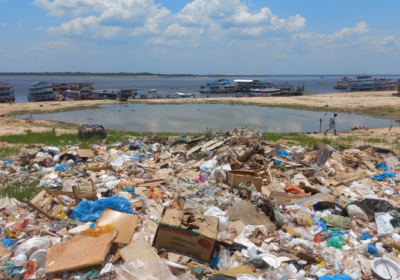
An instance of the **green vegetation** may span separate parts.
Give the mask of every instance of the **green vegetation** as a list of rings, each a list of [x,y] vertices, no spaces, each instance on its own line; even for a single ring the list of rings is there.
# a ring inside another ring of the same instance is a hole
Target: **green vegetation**
[[[300,145],[304,147],[309,146],[307,147],[312,147],[314,142],[317,141],[321,142],[325,144],[331,144],[332,140],[327,138],[323,138],[321,139],[312,137],[312,135],[308,136],[307,134],[297,133],[274,133],[266,132],[268,133],[263,133],[263,136],[267,138],[268,140],[273,141],[277,141],[281,139],[283,139],[291,141],[297,141],[299,146]]]
[[[6,197],[15,198],[19,201],[22,202],[26,202],[27,200],[35,195],[43,189],[44,188],[37,188],[36,186],[38,185],[38,181],[25,185],[21,184],[18,180],[18,182],[9,184],[7,182],[7,186],[3,188],[0,188],[0,196],[1,198]]]
[[[0,147],[0,159],[3,159],[8,157],[12,155],[19,154],[20,152],[21,146],[13,147],[3,146],[5,147]]]

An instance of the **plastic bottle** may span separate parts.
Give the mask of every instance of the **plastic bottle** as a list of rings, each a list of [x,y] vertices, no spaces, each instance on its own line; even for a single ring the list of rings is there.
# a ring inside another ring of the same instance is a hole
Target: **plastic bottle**
[[[14,263],[16,267],[20,267],[24,265],[27,261],[27,256],[24,254],[20,254],[15,257]]]

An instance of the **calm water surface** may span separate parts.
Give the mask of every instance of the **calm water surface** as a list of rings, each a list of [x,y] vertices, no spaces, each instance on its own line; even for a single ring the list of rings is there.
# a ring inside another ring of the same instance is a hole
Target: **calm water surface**
[[[60,121],[79,124],[101,124],[109,129],[143,132],[199,132],[209,128],[225,131],[231,130],[236,127],[240,128],[246,125],[262,132],[319,132],[320,120],[322,118],[322,131],[327,130],[332,113],[317,112],[288,109],[239,105],[207,104],[162,105],[130,104],[124,105],[104,105],[102,109],[94,109],[78,111],[35,115],[32,117],[36,119]],[[340,113],[336,120],[338,132],[346,131],[355,126],[370,128],[387,127],[391,125],[392,121],[384,119],[377,119],[366,116]],[[20,118],[27,118],[29,115],[21,115]]]
[[[205,84],[206,82],[216,80],[216,78],[118,78],[96,77],[0,77],[0,81],[14,83],[15,97],[17,102],[27,102],[27,92],[30,85],[35,82],[46,81],[52,83],[73,82],[71,83],[86,82],[94,83],[95,90],[108,89],[112,89],[133,88],[138,89],[138,94],[143,94],[147,93],[149,89],[157,89],[161,95],[172,94],[179,92],[194,94],[198,96],[205,96],[208,94],[199,94],[200,86]],[[338,76],[333,77],[332,76],[322,79],[319,77],[254,77],[263,82],[288,82],[296,87],[304,84],[307,91],[314,93],[330,93],[339,91],[333,89],[337,82],[342,77]],[[232,81],[235,79],[253,79],[250,77],[227,77]],[[232,94],[212,94],[212,96],[219,97],[228,97]],[[400,76],[386,76],[396,81]],[[324,84],[317,84],[319,82]]]

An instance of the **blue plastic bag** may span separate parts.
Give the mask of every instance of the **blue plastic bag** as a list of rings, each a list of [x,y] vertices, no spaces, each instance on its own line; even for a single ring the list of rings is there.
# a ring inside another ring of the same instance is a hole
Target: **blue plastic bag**
[[[384,163],[380,162],[378,163],[377,164],[377,168],[378,166],[381,170],[385,171],[388,171],[388,169],[386,165]]]
[[[55,170],[58,171],[64,172],[68,170],[68,167],[64,164],[60,164],[56,166]]]
[[[359,241],[366,240],[367,239],[371,239],[373,236],[369,234],[364,232],[360,238],[359,237]]]
[[[4,161],[10,164],[12,164],[12,161],[11,160],[6,158],[5,160],[4,158]]]
[[[285,150],[274,150],[278,152],[278,155],[276,156],[285,156],[289,157],[291,155]]]
[[[351,278],[345,275],[341,274],[335,274],[337,275],[328,276],[330,275],[320,277],[319,280],[351,280]]]
[[[89,201],[85,200],[80,202],[77,207],[73,211],[73,215],[75,220],[82,222],[91,222],[96,220],[100,218],[104,212],[105,208],[108,208],[117,211],[130,214],[135,214],[130,208],[131,203],[125,197],[115,196],[117,197],[112,197],[95,201]]]
[[[135,192],[135,188],[133,187],[129,187],[127,188],[121,188],[122,191],[130,193],[133,197],[136,197]]]
[[[1,240],[1,241],[4,246],[4,247],[8,247],[14,245],[16,242],[17,244],[17,241],[19,240],[15,239],[10,240],[9,238],[5,237],[4,236]]]
[[[377,253],[379,253],[378,249],[372,244],[368,244],[368,253],[372,254],[370,255]]]
[[[374,180],[381,181],[385,179],[386,178],[393,178],[397,176],[393,173],[383,172],[385,173],[383,173],[379,175],[375,175],[371,178]]]

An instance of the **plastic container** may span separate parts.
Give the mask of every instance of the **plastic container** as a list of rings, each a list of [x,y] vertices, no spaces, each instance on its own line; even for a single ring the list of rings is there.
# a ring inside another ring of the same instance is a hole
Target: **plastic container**
[[[376,259],[372,260],[371,265],[372,273],[379,279],[383,279],[400,280],[400,265],[389,259],[385,258],[374,258]]]
[[[45,268],[46,262],[47,250],[41,249],[43,250],[39,250],[32,254],[30,258],[28,259],[32,260],[36,260],[37,264],[36,263],[36,268]]]
[[[20,254],[15,257],[14,263],[16,267],[20,267],[24,265],[27,261],[27,258],[25,254]]]
[[[40,277],[44,277],[45,275],[45,268],[39,268],[38,270],[37,268],[36,275],[36,276]]]
[[[231,257],[230,256],[230,251],[226,250],[221,250],[220,252],[220,256],[221,260],[222,260],[229,264],[230,262]]]

